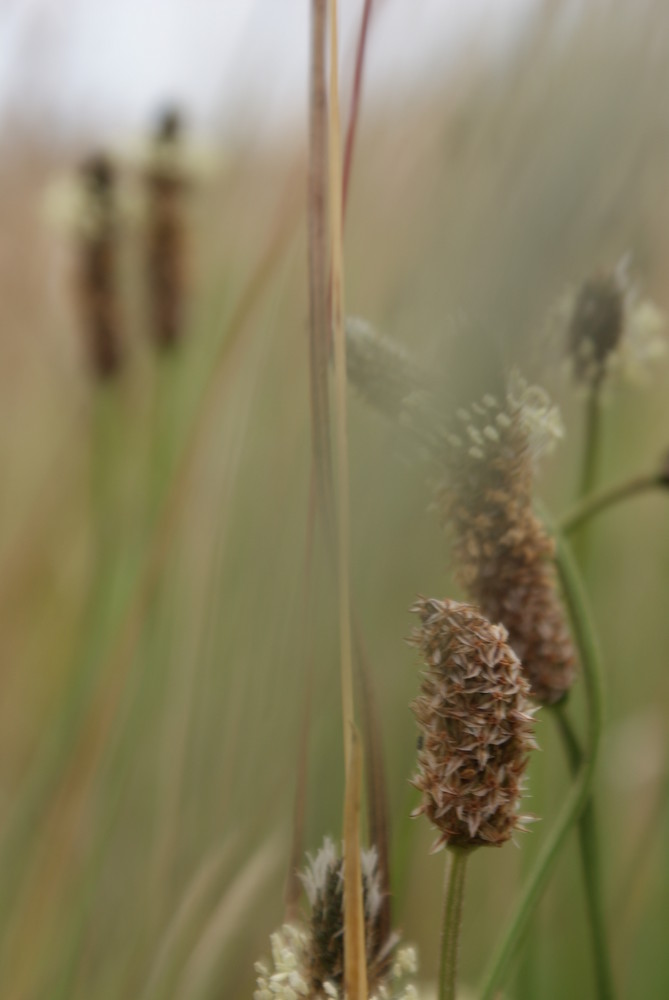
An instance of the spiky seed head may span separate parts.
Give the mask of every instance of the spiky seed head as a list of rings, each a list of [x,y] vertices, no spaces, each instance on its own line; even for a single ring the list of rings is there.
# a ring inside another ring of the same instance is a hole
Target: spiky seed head
[[[446,845],[465,848],[502,845],[529,818],[518,815],[529,751],[536,746],[533,736],[533,709],[528,701],[530,690],[518,659],[507,643],[507,633],[503,625],[492,625],[473,605],[421,597],[411,609],[420,617],[420,626],[414,630],[410,642],[419,650],[426,665],[421,680],[421,693],[411,706],[421,731],[422,741],[417,757],[418,771],[412,782],[422,793],[422,802],[415,815],[424,813],[440,832],[433,849],[437,850]]]
[[[490,622],[501,622],[508,632],[510,644],[522,664],[534,698],[546,704],[558,702],[572,684],[575,666],[575,654],[555,584],[555,575],[549,560],[554,546],[532,509],[535,462],[563,433],[558,412],[541,388],[529,386],[517,375],[512,374],[504,403],[487,406],[483,417],[474,410],[458,412],[452,425],[464,429],[476,445],[456,447],[449,435],[445,452],[446,477],[439,495],[440,517],[451,530],[456,577]]]
[[[308,865],[300,877],[309,903],[309,915],[302,926],[287,925],[271,938],[273,971],[262,962],[256,965],[258,987],[253,1000],[295,1000],[299,997],[307,997],[311,1000],[343,1000],[344,966],[344,866],[332,840],[326,838],[323,847],[315,856],[307,855]],[[399,935],[394,934],[383,940],[381,932],[381,915],[383,896],[377,866],[377,851],[373,849],[361,852],[368,984],[371,997],[386,1000],[410,1000],[415,996],[410,985],[405,983],[406,976],[416,971],[415,951],[411,948],[398,948]]]

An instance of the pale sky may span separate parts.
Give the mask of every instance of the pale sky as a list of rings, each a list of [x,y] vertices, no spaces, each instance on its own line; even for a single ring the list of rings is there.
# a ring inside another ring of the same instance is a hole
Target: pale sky
[[[120,127],[137,127],[165,100],[173,99],[187,107],[200,125],[249,120],[262,131],[303,116],[308,58],[309,0],[0,0],[0,129],[8,116],[36,115],[64,133],[92,127],[101,133]],[[408,92],[437,77],[472,36],[502,53],[538,0],[375,0],[366,71],[365,92],[367,100]],[[340,33],[344,71],[351,66],[362,0],[340,0]]]

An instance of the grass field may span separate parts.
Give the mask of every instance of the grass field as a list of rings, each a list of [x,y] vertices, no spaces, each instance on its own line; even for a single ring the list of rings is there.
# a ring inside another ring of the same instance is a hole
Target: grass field
[[[306,140],[298,135],[278,145],[227,149],[224,164],[189,194],[191,292],[185,341],[171,354],[157,357],[146,333],[140,230],[131,219],[121,234],[125,364],[119,378],[101,387],[87,373],[74,301],[68,235],[49,229],[42,210],[46,186],[79,156],[23,140],[2,149],[0,166],[0,459],[4,472],[0,503],[0,995],[11,1000],[209,1000],[252,996],[256,961],[282,918],[309,663],[313,666],[304,843],[309,852],[341,833],[344,786],[334,586],[318,533],[310,583],[305,576],[311,461],[307,340]],[[658,3],[595,5],[563,26],[542,19],[506,64],[491,66],[473,53],[431,99],[362,110],[344,240],[348,308],[411,351],[434,375],[440,392],[475,398],[509,365],[545,387],[562,408],[566,439],[541,468],[540,499],[558,517],[575,498],[583,447],[584,403],[565,370],[563,345],[547,320],[565,289],[628,253],[643,296],[669,312],[669,130],[664,99],[669,83],[669,16]],[[619,997],[669,996],[668,709],[669,498],[656,489],[593,520],[585,576],[601,641],[607,686],[605,731],[596,784],[604,899]],[[419,798],[408,782],[415,766],[416,726],[407,706],[417,692],[417,658],[405,643],[415,594],[458,597],[448,541],[433,510],[429,472],[398,429],[349,394],[352,601],[371,663],[388,782],[394,921],[419,951],[421,983],[434,983],[438,960],[443,861],[427,854],[433,835],[423,819],[408,819]],[[513,846],[478,853],[469,873],[463,932],[462,981],[474,990],[527,872],[566,795],[568,778],[552,720],[539,711],[528,807],[542,819]],[[546,1000],[595,996],[575,835],[570,836],[504,996]],[[639,385],[617,378],[605,394],[598,485],[654,470],[669,443],[669,369],[660,361]],[[578,719],[584,705],[581,679],[571,695]]]

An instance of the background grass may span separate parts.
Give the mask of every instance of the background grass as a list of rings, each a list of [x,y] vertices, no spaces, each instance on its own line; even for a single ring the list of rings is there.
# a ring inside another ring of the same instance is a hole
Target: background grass
[[[253,964],[281,919],[304,688],[306,645],[304,574],[309,468],[304,140],[288,137],[274,148],[229,150],[228,165],[192,196],[193,292],[187,341],[173,357],[154,359],[145,337],[139,237],[130,225],[123,238],[128,366],[121,382],[102,391],[86,380],[69,291],[66,240],[46,227],[41,207],[44,189],[62,163],[44,144],[5,147],[0,164],[0,462],[4,472],[0,503],[0,996],[11,998],[243,998],[253,992]],[[561,347],[546,332],[546,318],[565,286],[630,250],[643,290],[668,310],[669,128],[664,99],[669,81],[669,17],[659,3],[589,5],[588,12],[559,19],[547,9],[507,64],[491,66],[472,52],[432,100],[370,109],[361,116],[346,234],[347,306],[411,349],[466,399],[514,360],[562,403],[568,432],[565,443],[543,469],[541,495],[555,514],[566,508],[575,488],[581,450],[582,404],[561,369]],[[658,494],[603,515],[594,532],[589,584],[603,644],[609,689],[606,741],[598,787],[606,897],[621,995],[658,998],[669,993],[667,810],[669,499]],[[447,546],[432,512],[427,471],[398,435],[351,398],[350,421],[353,598],[373,666],[389,780],[396,921],[418,946],[425,980],[435,973],[443,861],[426,856],[432,833],[422,821],[408,821],[416,729],[406,706],[416,691],[416,661],[402,641],[412,624],[406,610],[416,593],[454,596]],[[478,852],[470,872],[464,927],[463,980],[476,982],[532,855],[554,818],[567,782],[551,721],[539,717],[531,808],[543,818],[517,849]],[[340,830],[343,786],[334,594],[320,557],[314,579],[315,683],[305,838],[310,849]],[[573,843],[544,902],[510,996],[589,997],[592,988],[576,852]],[[605,417],[602,482],[651,468],[669,441],[668,371],[658,366],[647,385],[612,391]]]

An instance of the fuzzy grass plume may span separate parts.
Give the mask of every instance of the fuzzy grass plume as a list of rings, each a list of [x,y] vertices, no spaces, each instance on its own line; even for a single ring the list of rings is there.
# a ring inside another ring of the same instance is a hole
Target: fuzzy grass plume
[[[323,847],[314,857],[308,856],[308,864],[301,878],[309,905],[309,913],[304,922],[286,925],[271,937],[272,965],[260,962],[256,967],[258,978],[254,1000],[296,1000],[299,996],[314,1000],[344,1000],[344,864],[332,841],[326,838]],[[406,975],[416,971],[416,959],[412,948],[398,948],[399,937],[395,934],[385,938],[381,932],[382,892],[377,866],[376,849],[360,851],[363,882],[366,962],[370,1000],[413,1000],[417,996],[413,987],[405,983]]]

